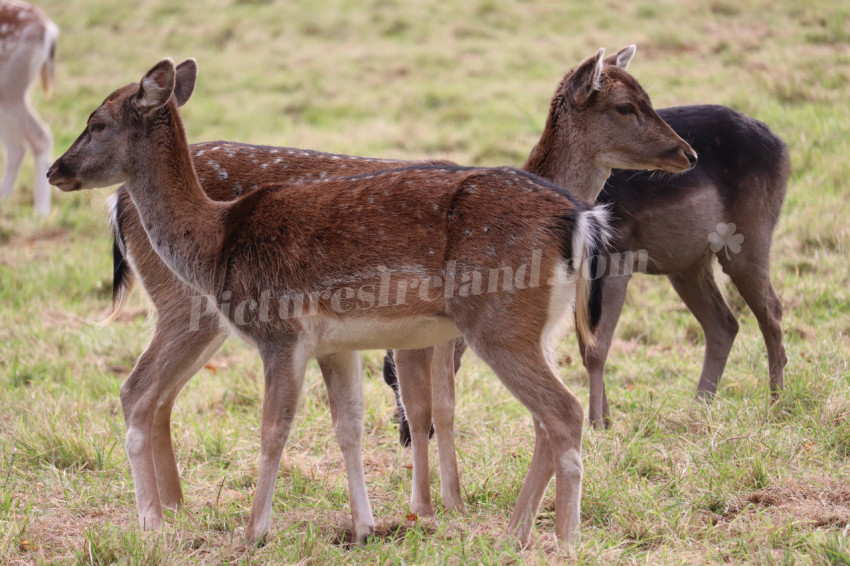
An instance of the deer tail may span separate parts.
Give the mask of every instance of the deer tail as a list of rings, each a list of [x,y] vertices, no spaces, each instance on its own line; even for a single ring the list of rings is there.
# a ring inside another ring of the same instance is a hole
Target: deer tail
[[[51,96],[54,82],[54,77],[55,57],[56,47],[59,35],[59,29],[57,25],[52,22],[48,21],[46,26],[45,35],[45,59],[41,69],[41,73],[42,85],[47,96]]]
[[[114,321],[123,309],[134,285],[135,280],[133,272],[127,259],[126,247],[121,231],[121,214],[122,200],[119,195],[121,188],[107,198],[107,205],[110,210],[110,225],[113,235],[113,244],[112,249],[113,265],[112,307],[109,316],[98,324],[107,325]]]
[[[573,235],[572,247],[573,251],[573,265],[576,275],[576,291],[575,312],[576,326],[580,339],[591,349],[595,344],[595,330],[601,317],[602,305],[603,279],[599,264],[605,253],[610,234],[608,209],[600,204],[586,210],[579,212]]]

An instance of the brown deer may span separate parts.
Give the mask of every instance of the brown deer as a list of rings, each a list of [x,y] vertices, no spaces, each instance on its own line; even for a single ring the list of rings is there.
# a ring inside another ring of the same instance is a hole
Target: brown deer
[[[136,274],[157,310],[156,327],[152,341],[137,361],[122,390],[128,400],[145,384],[157,384],[152,407],[137,406],[141,413],[125,415],[126,421],[140,423],[137,428],[152,436],[146,453],[129,454],[133,469],[140,523],[155,527],[161,520],[161,508],[178,509],[183,497],[170,431],[172,407],[180,390],[197,371],[204,366],[231,333],[219,314],[202,308],[198,292],[180,280],[166,265],[153,248],[125,185],[109,197],[114,238],[113,318],[120,312]],[[271,183],[315,181],[333,174],[358,174],[408,166],[413,162],[354,157],[298,149],[250,145],[231,142],[212,142],[192,145],[190,149],[194,165],[204,190],[214,200],[232,200]],[[361,433],[363,426],[363,403],[359,400],[361,363],[358,352],[342,352],[317,357],[327,387],[336,436],[344,458],[352,497],[352,512],[354,525],[372,525],[371,513],[366,492],[361,453]],[[438,161],[422,161],[419,165],[452,164]],[[367,529],[354,536],[365,536]]]
[[[34,207],[37,213],[47,216],[50,209],[50,188],[45,173],[50,165],[53,140],[50,129],[39,117],[31,105],[27,93],[30,86],[40,71],[45,92],[49,95],[52,88],[54,72],[54,57],[59,28],[38,9],[28,4],[14,0],[0,0],[0,138],[5,149],[6,156],[0,191],[0,200],[8,199],[13,189],[28,146],[32,149],[35,160]]]
[[[138,500],[141,521],[152,524],[148,511],[159,508],[158,494],[164,507],[177,507],[183,499],[170,436],[170,412],[176,396],[187,380],[204,364],[226,338],[229,329],[222,327],[217,314],[200,312],[193,298],[197,293],[172,274],[152,248],[126,187],[121,187],[112,200],[112,223],[115,234],[114,314],[118,313],[136,272],[158,311],[155,336],[128,378],[127,383],[161,381],[159,397],[148,417],[154,423],[140,429],[153,431],[152,447],[156,476],[143,491],[151,498]],[[689,149],[684,145],[676,163],[669,158],[670,148],[681,143],[653,113],[644,109],[648,100],[630,77],[624,82],[616,70],[603,68],[598,54],[564,77],[553,100],[547,133],[538,145],[553,144],[547,159],[565,162],[549,169],[560,171],[561,181],[604,178],[607,168],[596,157],[614,144],[604,130],[616,127],[622,134],[618,145],[633,139],[640,140],[622,149],[619,166],[663,164],[668,170],[677,171],[688,166]],[[222,142],[192,145],[193,161],[205,191],[213,200],[232,200],[268,182],[304,181],[330,175],[364,172],[411,164],[283,148],[277,148]],[[359,432],[356,441],[350,439],[348,449],[341,444],[347,461],[359,460],[362,415],[342,413],[335,423],[336,431]],[[463,509],[455,468],[453,474],[442,467],[444,502],[448,507]],[[427,465],[424,473],[414,468],[413,508],[422,514],[430,512],[430,498],[422,494],[422,478],[428,478]],[[631,45],[605,62],[624,71],[635,50]],[[628,104],[642,113],[640,123],[623,108]],[[327,378],[332,362],[320,358],[320,364]],[[584,89],[594,104],[576,104],[590,102],[574,96]],[[568,134],[577,128],[586,134],[581,140]],[[356,354],[344,354],[355,358],[344,367],[357,368]],[[136,474],[137,496],[144,479]],[[420,411],[430,420],[430,403]],[[334,393],[328,381],[333,415]],[[194,331],[186,332],[191,320]],[[558,126],[559,136],[551,135]],[[593,90],[604,83],[605,89]]]
[[[579,523],[582,470],[581,456],[582,406],[554,373],[550,345],[568,308],[575,303],[577,327],[589,344],[601,297],[601,278],[584,277],[604,248],[607,228],[606,212],[576,199],[564,189],[520,170],[432,166],[416,166],[298,185],[270,185],[228,203],[210,200],[197,179],[178,107],[193,93],[197,69],[192,59],[178,69],[169,58],[155,65],[139,82],[116,90],[90,115],[86,129],[49,171],[50,182],[65,192],[125,182],[154,249],[172,271],[208,298],[240,335],[258,346],[265,372],[260,471],[247,533],[248,544],[259,544],[267,531],[279,463],[299,399],[307,358],[376,347],[415,349],[437,345],[438,351],[460,335],[533,415],[536,435],[535,451],[509,527],[509,535],[521,539],[553,474],[556,481],[556,536],[563,545],[574,539]],[[151,385],[144,384],[121,398],[128,416],[127,453],[150,454],[149,435],[138,428],[133,415],[151,410]],[[389,218],[395,238],[380,234]]]

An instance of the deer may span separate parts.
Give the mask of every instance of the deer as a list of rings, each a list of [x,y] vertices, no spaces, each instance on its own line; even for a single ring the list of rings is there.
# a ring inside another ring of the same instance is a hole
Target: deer
[[[791,166],[787,145],[763,123],[723,106],[699,105],[662,109],[658,113],[700,153],[699,166],[690,171],[673,177],[655,177],[642,173],[615,171],[596,201],[609,207],[614,231],[607,257],[645,259],[643,269],[609,260],[606,268],[602,315],[593,348],[580,343],[580,352],[589,377],[590,390],[589,421],[595,426],[609,426],[610,414],[604,383],[604,367],[632,273],[641,272],[666,276],[683,302],[698,320],[705,337],[704,355],[695,398],[706,401],[714,398],[739,327],[717,284],[712,267],[715,258],[756,318],[767,350],[770,401],[775,403],[784,387],[784,369],[787,359],[782,341],[782,303],[770,280],[770,253],[772,237],[784,200]]]
[[[90,115],[85,130],[48,171],[50,183],[66,192],[124,182],[155,251],[180,279],[207,297],[239,335],[258,346],[265,372],[260,471],[246,534],[248,544],[260,544],[268,528],[274,488],[282,452],[297,406],[308,357],[380,347],[441,350],[460,335],[532,414],[535,425],[535,452],[506,533],[513,539],[526,538],[546,486],[554,475],[556,483],[556,536],[560,544],[569,545],[578,530],[582,476],[581,443],[583,408],[554,372],[551,345],[566,311],[574,304],[577,330],[591,344],[602,293],[602,279],[582,276],[584,265],[592,267],[607,241],[607,212],[577,199],[565,189],[521,170],[426,165],[298,184],[268,185],[228,203],[209,199],[197,179],[178,107],[191,97],[198,71],[193,59],[178,66],[165,58],[134,83],[116,90]],[[157,383],[122,386],[122,406],[128,418],[127,453],[144,455],[142,466],[152,467],[149,435],[137,428],[134,414],[148,412]],[[399,238],[364,238],[391,213]],[[501,280],[508,292],[498,292],[499,276],[512,266],[516,277]],[[394,275],[397,279],[395,301],[390,301],[388,288]],[[370,532],[374,525],[355,525],[356,535]],[[350,304],[355,297],[370,304]],[[489,274],[485,292],[482,273]]]
[[[192,289],[173,274],[155,252],[125,186],[110,197],[114,266],[112,319],[119,313],[136,278],[142,283],[158,314],[153,339],[127,378],[127,383],[163,381],[154,411],[147,414],[151,422],[138,428],[153,432],[152,448],[156,477],[134,474],[141,523],[149,525],[162,520],[155,511],[162,507],[177,509],[183,499],[170,433],[171,409],[182,386],[208,361],[230,333],[214,313],[201,312]],[[553,144],[548,158],[568,162],[560,167],[562,184],[573,178],[597,178],[606,174],[587,174],[586,168],[598,169],[597,154],[613,145],[609,137],[600,133],[615,126],[621,133],[620,145],[634,139],[619,158],[619,166],[657,164],[675,173],[688,166],[694,157],[688,146],[683,145],[677,161],[672,161],[670,149],[681,143],[647,106],[648,98],[631,78],[625,82],[606,66],[616,66],[624,73],[636,49],[631,45],[603,61],[601,52],[565,75],[558,88],[549,123],[560,124],[559,137],[549,132],[541,143]],[[414,164],[414,162],[382,160],[288,148],[279,148],[218,141],[191,145],[192,159],[204,190],[215,200],[233,200],[269,182],[316,180],[328,175],[353,174]],[[325,378],[334,422],[348,471],[359,459],[360,437],[343,445],[341,433],[362,430],[362,416],[335,410],[335,390],[328,376],[335,376],[333,360],[318,359]],[[421,478],[428,478],[426,450],[422,472],[422,457],[416,458],[411,506],[419,515],[434,513]],[[457,510],[464,509],[455,464],[441,467],[444,505]],[[352,372],[360,365],[356,354],[336,354],[349,357],[343,367]],[[640,123],[623,109],[629,103],[642,114]],[[575,94],[584,91],[595,104],[588,109],[579,104],[589,102]],[[568,133],[580,127],[585,138],[568,137]],[[430,403],[419,412],[430,414]],[[403,424],[404,410],[397,394]],[[192,320],[192,332],[185,332]],[[451,164],[432,160],[431,164]]]
[[[32,107],[28,95],[29,88],[39,73],[45,93],[49,96],[53,88],[55,51],[60,29],[38,8],[16,0],[0,0],[0,139],[5,149],[5,162],[0,189],[0,202],[10,198],[28,146],[33,151],[35,163],[34,208],[36,213],[46,217],[50,210],[50,187],[47,181],[46,173],[51,163],[51,152],[53,141],[51,130],[41,119]]]

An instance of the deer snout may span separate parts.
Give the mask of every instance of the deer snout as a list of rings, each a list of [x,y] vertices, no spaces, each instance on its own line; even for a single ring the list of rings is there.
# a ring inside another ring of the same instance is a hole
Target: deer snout
[[[77,190],[80,188],[80,183],[73,180],[74,176],[65,171],[63,165],[61,158],[56,160],[48,170],[46,175],[49,183],[57,187],[60,191],[67,192]]]
[[[682,173],[691,169],[697,164],[697,154],[687,143],[670,149],[664,152],[659,157],[655,167],[674,174]]]

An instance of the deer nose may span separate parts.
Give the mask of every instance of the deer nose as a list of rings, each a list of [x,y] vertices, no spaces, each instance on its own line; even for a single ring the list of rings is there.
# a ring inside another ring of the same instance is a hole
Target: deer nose
[[[696,152],[692,151],[688,152],[686,152],[686,156],[688,160],[691,167],[691,168],[695,167],[698,161],[698,158]]]

